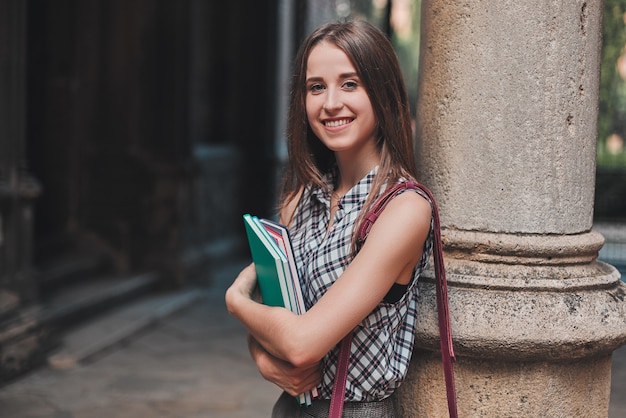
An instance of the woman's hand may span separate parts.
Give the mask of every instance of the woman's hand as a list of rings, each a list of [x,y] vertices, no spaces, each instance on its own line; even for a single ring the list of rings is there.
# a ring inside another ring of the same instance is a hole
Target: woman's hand
[[[265,379],[275,384],[288,393],[293,396],[297,396],[315,387],[320,383],[321,379],[320,367],[319,363],[302,368],[298,368],[287,362],[273,356],[269,353],[250,335],[248,341],[249,349],[252,357],[256,363],[259,371]]]
[[[257,284],[257,279],[256,272],[253,262],[241,271],[235,280],[227,290],[225,296],[226,306],[231,314],[237,300],[237,298],[243,297],[251,299]]]
[[[253,263],[251,263],[241,271],[231,286],[233,288],[237,290],[242,294],[251,297],[257,283],[256,271]]]
[[[291,363],[274,355],[264,348],[251,334],[248,339],[249,350],[262,376],[267,380],[275,384],[291,395],[296,396],[317,386],[321,380],[321,374],[319,368],[319,361],[300,367],[296,367]],[[275,312],[276,307],[271,308],[251,302],[256,289],[257,279],[254,264],[250,264],[240,272],[238,276],[226,292],[225,299],[227,307],[230,313],[236,315],[253,307],[266,310],[262,313],[253,316],[267,318],[270,312]],[[270,319],[263,322],[274,322]],[[289,311],[289,316],[295,315]],[[283,307],[279,310],[286,312]]]

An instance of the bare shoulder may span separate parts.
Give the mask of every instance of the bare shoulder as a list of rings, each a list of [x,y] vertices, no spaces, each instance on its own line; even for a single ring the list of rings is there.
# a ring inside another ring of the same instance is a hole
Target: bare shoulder
[[[408,190],[394,197],[388,204],[388,207],[384,210],[390,209],[390,212],[398,213],[399,214],[404,213],[412,215],[421,215],[427,217],[429,222],[432,211],[430,202],[423,196],[419,193]]]
[[[297,206],[302,196],[303,191],[305,187],[301,187],[301,188],[290,195],[286,199],[282,204],[281,209],[279,215],[279,222],[285,225],[289,226],[291,224]]]
[[[429,201],[417,193],[408,191],[394,197],[387,205],[373,225],[368,236],[355,261],[368,266],[364,268],[366,272],[376,268],[377,263],[384,266],[384,270],[390,274],[394,282],[405,284],[409,282],[413,268],[422,256],[422,250],[431,230],[432,211]]]
[[[401,232],[405,234],[415,235],[416,239],[423,239],[430,229],[432,214],[432,209],[429,201],[421,195],[415,192],[407,191],[394,197],[383,211],[377,223],[386,230],[391,231]]]

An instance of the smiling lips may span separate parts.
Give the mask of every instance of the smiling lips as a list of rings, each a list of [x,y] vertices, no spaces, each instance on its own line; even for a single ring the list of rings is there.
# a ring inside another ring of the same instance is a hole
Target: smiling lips
[[[328,120],[324,121],[324,125],[327,127],[337,127],[351,123],[354,120],[351,118],[346,118],[342,119]]]

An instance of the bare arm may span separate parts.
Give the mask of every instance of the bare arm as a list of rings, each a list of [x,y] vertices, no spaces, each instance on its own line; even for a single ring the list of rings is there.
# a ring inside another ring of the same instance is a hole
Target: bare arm
[[[285,391],[293,396],[296,396],[307,391],[317,386],[321,380],[321,376],[320,369],[318,364],[311,365],[306,367],[298,368],[287,362],[273,356],[269,353],[250,335],[248,339],[248,344],[251,355],[256,364],[261,375],[267,380],[275,384]]]
[[[307,312],[298,316],[283,308],[269,307],[252,301],[249,295],[257,280],[253,266],[244,269],[226,293],[226,302],[230,313],[241,321],[259,344],[273,356],[286,361],[297,367],[306,367],[315,364],[379,304],[394,282],[406,282],[414,266],[421,256],[422,249],[430,228],[431,208],[427,201],[415,193],[405,193],[392,200],[374,225],[362,249],[342,275],[316,304]]]

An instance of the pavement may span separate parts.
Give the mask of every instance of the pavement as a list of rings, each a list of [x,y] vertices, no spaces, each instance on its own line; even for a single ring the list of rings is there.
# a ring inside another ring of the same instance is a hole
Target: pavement
[[[128,417],[183,418],[205,417],[224,418],[265,418],[270,416],[271,408],[280,391],[262,379],[247,352],[245,331],[239,323],[227,314],[224,304],[224,290],[242,266],[236,265],[224,269],[210,287],[190,289],[152,299],[137,308],[115,313],[71,331],[58,351],[51,355],[48,364],[0,388],[0,417],[37,418],[124,418]],[[609,418],[626,418],[626,347],[621,347],[613,356],[612,390]],[[143,310],[157,313],[150,316],[140,315]]]
[[[0,389],[0,418],[124,418],[128,417],[171,418],[268,418],[280,391],[260,376],[247,351],[246,333],[242,326],[225,311],[224,290],[240,269],[241,265],[228,267],[217,275],[219,279],[211,287],[186,290],[139,303],[122,313],[116,312],[68,333],[62,347],[50,356],[48,365],[40,368]],[[141,315],[142,311],[158,312],[150,315]]]

